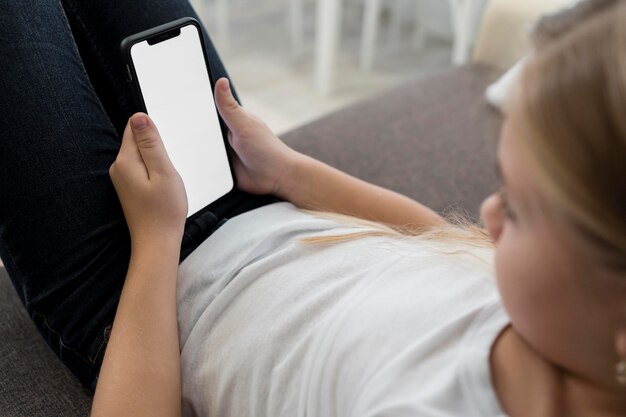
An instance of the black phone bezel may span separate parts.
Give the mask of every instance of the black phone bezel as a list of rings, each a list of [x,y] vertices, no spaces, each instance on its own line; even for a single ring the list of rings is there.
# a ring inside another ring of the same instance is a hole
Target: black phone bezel
[[[162,42],[179,35],[182,28],[189,25],[195,26],[199,37],[206,67],[210,82],[211,88],[211,95],[215,103],[214,93],[216,80],[214,79],[204,40],[202,27],[198,21],[191,17],[184,17],[129,36],[125,38],[121,41],[120,48],[123,60],[128,72],[128,77],[127,81],[131,86],[134,104],[138,111],[148,114],[140,87],[138,81],[136,72],[131,53],[132,46],[140,42],[147,41],[151,45]],[[233,182],[233,186],[227,193],[196,213],[192,213],[188,220],[192,219],[200,215],[224,199],[234,191],[237,187],[237,181],[234,170],[233,161],[234,159],[233,150],[228,141],[228,136],[229,130],[218,111],[217,113],[224,145],[226,149],[230,171]]]

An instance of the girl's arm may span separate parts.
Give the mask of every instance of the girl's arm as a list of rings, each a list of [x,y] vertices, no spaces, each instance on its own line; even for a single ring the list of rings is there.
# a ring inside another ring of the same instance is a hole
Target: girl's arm
[[[427,207],[401,194],[359,179],[308,156],[300,154],[294,163],[291,174],[285,178],[283,188],[284,198],[299,207],[307,209],[336,212],[388,224],[393,226],[408,227],[412,229],[422,229],[445,224],[443,218]]]
[[[181,412],[180,354],[176,314],[176,282],[180,249],[187,208],[186,196],[181,180],[168,158],[155,126],[145,114],[136,114],[131,118],[125,131],[119,155],[109,171],[121,202],[131,235],[131,257],[128,271],[97,384],[91,416],[179,416]],[[146,127],[140,127],[142,120]]]
[[[429,208],[403,195],[358,179],[340,171],[312,158],[299,153],[286,146],[262,121],[249,113],[237,103],[231,93],[227,79],[221,79],[217,82],[215,96],[218,109],[230,130],[230,143],[236,153],[234,164],[238,185],[241,190],[255,194],[273,194],[292,203],[301,208],[341,213],[398,226],[410,226],[416,230],[446,223],[441,217]]]

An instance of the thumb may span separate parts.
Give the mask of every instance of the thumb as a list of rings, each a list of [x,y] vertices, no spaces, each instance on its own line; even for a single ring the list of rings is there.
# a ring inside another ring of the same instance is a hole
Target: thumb
[[[216,82],[215,94],[216,104],[220,115],[231,131],[236,129],[239,123],[244,120],[245,114],[242,107],[239,104],[234,97],[231,90],[229,80],[226,78],[221,78]]]
[[[173,167],[159,133],[156,127],[148,115],[144,113],[137,113],[130,117],[129,121],[134,139],[140,154],[147,169],[149,176],[151,172],[166,173]]]

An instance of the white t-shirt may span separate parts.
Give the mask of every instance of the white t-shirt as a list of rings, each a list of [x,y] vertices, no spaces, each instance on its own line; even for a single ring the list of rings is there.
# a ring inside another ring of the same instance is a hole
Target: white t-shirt
[[[509,320],[500,304],[490,264],[491,251],[472,250],[474,256],[444,253],[433,243],[400,241],[387,237],[368,237],[334,245],[303,245],[297,240],[306,236],[334,235],[368,229],[364,226],[348,226],[308,214],[285,202],[262,207],[230,219],[186,259],[180,266],[177,294],[183,388],[184,416],[237,417],[291,417],[446,416],[481,417],[504,416],[491,385],[489,361],[490,348]]]

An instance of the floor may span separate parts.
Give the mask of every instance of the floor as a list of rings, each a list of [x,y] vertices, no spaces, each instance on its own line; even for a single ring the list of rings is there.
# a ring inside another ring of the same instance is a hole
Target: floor
[[[315,14],[315,3],[306,4],[305,25],[305,52],[301,58],[295,60],[291,56],[286,14],[283,7],[267,7],[245,13],[238,14],[236,8],[232,13],[238,17],[231,19],[231,37],[227,50],[215,35],[214,40],[229,73],[244,105],[252,112],[261,118],[278,134],[291,130],[314,119],[406,81],[421,77],[450,65],[451,39],[441,36],[428,35],[423,50],[417,50],[412,44],[413,21],[404,22],[401,26],[399,41],[391,44],[385,26],[385,15],[381,16],[381,28],[373,71],[361,71],[358,64],[361,33],[362,2],[348,4],[344,11],[340,53],[338,60],[335,92],[329,96],[324,96],[316,92],[313,85]],[[216,29],[210,19],[203,19],[209,33],[214,34]],[[210,6],[205,13],[210,16]]]

